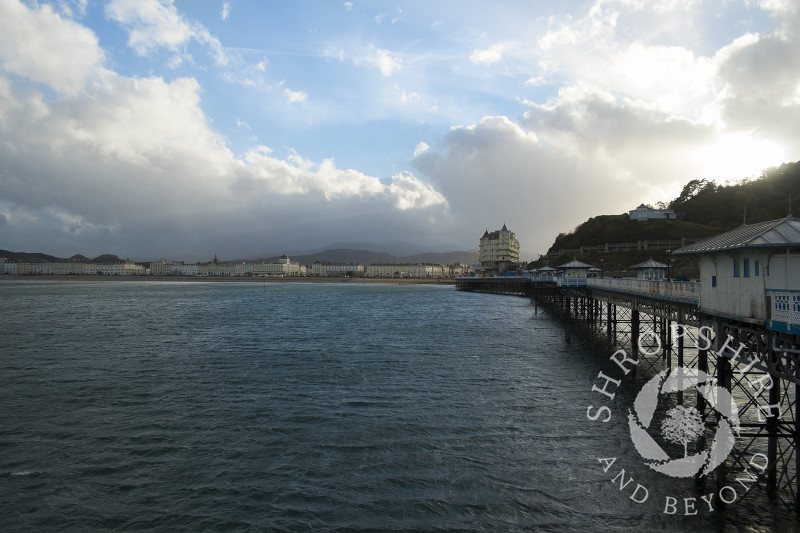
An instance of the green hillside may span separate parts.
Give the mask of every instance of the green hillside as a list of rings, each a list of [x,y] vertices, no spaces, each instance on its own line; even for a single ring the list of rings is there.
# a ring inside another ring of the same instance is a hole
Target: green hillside
[[[740,226],[743,222],[752,223],[786,217],[792,204],[800,213],[800,162],[784,164],[764,171],[760,177],[723,185],[705,180],[691,180],[684,187],[678,197],[667,203],[660,203],[659,208],[667,207],[675,211],[680,220],[651,220],[644,222],[630,220],[628,214],[595,216],[580,225],[572,232],[558,234],[546,257],[531,264],[536,267],[546,264],[557,265],[574,258],[603,267],[607,273],[629,275],[631,265],[650,258],[665,262],[669,260],[665,249],[613,253],[574,253],[575,249],[612,243],[636,243],[640,241],[696,240],[712,236]],[[685,271],[690,277],[695,273],[692,258],[669,258],[675,274]],[[573,250],[561,255],[562,250]]]
[[[719,229],[705,225],[685,221],[655,220],[644,222],[635,221],[630,219],[628,214],[621,215],[603,215],[591,218],[579,226],[574,232],[567,234],[560,234],[548,252],[554,252],[560,249],[600,245],[607,243],[637,242],[643,240],[679,240],[683,238],[692,239],[708,237],[719,233]]]
[[[704,180],[693,180],[686,184],[678,197],[669,203],[669,207],[679,213],[684,213],[684,220],[714,227],[724,231],[742,225],[746,211],[746,219],[749,224],[784,217],[788,214],[789,201],[800,210],[800,162],[784,164],[764,171],[760,177],[731,185],[720,185]]]
[[[52,263],[75,262],[84,263],[93,263],[97,264],[104,263],[116,263],[122,261],[118,256],[111,254],[104,254],[93,259],[89,259],[82,255],[76,254],[69,258],[63,258],[41,253],[21,252],[17,252],[6,250],[0,250],[0,256],[14,262],[41,263],[49,262]]]

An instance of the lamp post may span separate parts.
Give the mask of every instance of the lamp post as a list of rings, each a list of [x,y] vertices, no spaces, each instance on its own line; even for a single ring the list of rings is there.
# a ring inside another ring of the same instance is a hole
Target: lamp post
[[[670,280],[671,278],[671,250],[667,249],[666,251],[667,261],[667,279]]]

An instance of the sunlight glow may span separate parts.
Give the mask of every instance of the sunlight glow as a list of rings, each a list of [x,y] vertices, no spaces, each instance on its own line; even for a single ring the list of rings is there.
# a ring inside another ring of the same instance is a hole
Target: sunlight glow
[[[714,144],[701,149],[698,155],[701,178],[710,179],[720,182],[734,178],[756,177],[760,176],[762,171],[772,166],[779,165],[785,161],[785,154],[783,149],[772,141],[764,139],[755,139],[747,133],[739,133],[723,136]]]

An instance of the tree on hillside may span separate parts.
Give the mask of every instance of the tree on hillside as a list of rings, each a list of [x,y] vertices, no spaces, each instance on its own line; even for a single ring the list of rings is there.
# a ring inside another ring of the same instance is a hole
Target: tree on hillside
[[[709,186],[708,180],[704,179],[693,179],[684,186],[679,196],[669,203],[669,208],[674,208],[675,205],[680,204],[697,195],[701,191]]]
[[[759,178],[739,180],[726,185],[720,185],[706,179],[692,179],[684,186],[678,196],[667,205],[683,217],[679,220],[650,220],[644,223],[630,220],[628,214],[594,216],[568,234],[562,233],[558,235],[548,253],[556,252],[560,249],[571,249],[608,243],[635,242],[643,240],[661,240],[698,239],[708,237],[739,226],[744,222],[745,209],[747,223],[755,223],[785,217],[791,200],[796,215],[800,216],[800,162],[784,164],[764,171]]]

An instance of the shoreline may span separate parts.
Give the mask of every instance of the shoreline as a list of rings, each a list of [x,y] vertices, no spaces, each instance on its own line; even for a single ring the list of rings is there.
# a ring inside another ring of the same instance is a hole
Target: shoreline
[[[0,284],[4,281],[53,281],[86,282],[104,281],[111,282],[134,281],[202,282],[287,283],[325,283],[378,284],[413,285],[455,285],[455,279],[449,278],[356,278],[328,277],[242,277],[196,276],[153,276],[73,275],[0,275]]]

